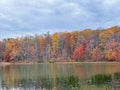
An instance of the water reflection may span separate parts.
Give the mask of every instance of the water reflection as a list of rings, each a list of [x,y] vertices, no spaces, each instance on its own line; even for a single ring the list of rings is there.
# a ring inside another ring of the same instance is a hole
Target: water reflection
[[[60,80],[62,79],[57,77],[55,81],[54,78],[40,78],[36,80],[30,79],[23,79],[15,80],[11,86],[9,84],[11,83],[7,83],[8,81],[3,80],[0,82],[1,90],[6,90],[14,88],[16,90],[18,87],[18,89],[27,90],[64,90],[62,89],[66,90],[70,90],[68,89],[71,88],[77,87],[78,89],[77,84],[74,86],[73,87],[71,82],[70,81],[71,85],[69,83],[65,83],[65,82],[67,79],[68,78],[64,78],[61,80],[65,80],[61,82]]]
[[[120,64],[90,64],[92,63],[84,64],[80,64],[75,63],[77,64],[43,64],[19,65],[9,65],[4,67],[0,66],[0,90],[9,90],[13,89],[18,90],[72,90],[70,89],[79,90],[89,90],[86,88],[88,88],[92,90],[106,90],[103,86],[102,88],[100,87],[98,88],[92,87],[83,82],[84,81],[88,80],[90,77],[96,74],[102,73],[104,74],[108,74],[106,73],[112,74],[115,72],[120,72]],[[77,86],[72,85],[72,84],[76,83]],[[72,83],[69,83],[67,82],[71,82]],[[71,81],[75,81],[73,82],[72,82]]]

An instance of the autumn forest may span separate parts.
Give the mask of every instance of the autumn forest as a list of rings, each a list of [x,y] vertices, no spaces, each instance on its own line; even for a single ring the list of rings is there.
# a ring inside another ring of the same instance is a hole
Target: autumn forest
[[[29,36],[17,38],[16,39],[12,38],[4,39],[1,41],[0,42],[0,61],[11,62],[50,62],[48,61],[53,60],[56,62],[81,62],[88,61],[86,62],[101,61],[120,61],[120,27],[118,26],[114,26],[114,27],[103,29],[97,29],[95,30],[87,29],[80,31],[82,30],[77,30],[70,32],[57,32],[53,34],[48,33],[39,35],[37,34],[33,36]]]

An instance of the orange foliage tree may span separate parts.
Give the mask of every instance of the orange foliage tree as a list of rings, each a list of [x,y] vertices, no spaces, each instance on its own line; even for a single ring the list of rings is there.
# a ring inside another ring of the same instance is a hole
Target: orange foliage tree
[[[109,61],[120,61],[120,43],[115,41],[116,40],[111,40],[113,41],[108,42],[106,46],[106,50],[107,49],[105,53],[106,53],[106,59]]]
[[[94,48],[92,53],[92,57],[94,61],[101,61],[103,57],[102,56],[102,52],[100,48],[96,47],[97,48]]]
[[[9,62],[10,61],[14,61],[18,55],[19,55],[21,50],[20,43],[18,40],[14,39],[8,39],[8,40],[5,47],[4,56],[4,60]]]

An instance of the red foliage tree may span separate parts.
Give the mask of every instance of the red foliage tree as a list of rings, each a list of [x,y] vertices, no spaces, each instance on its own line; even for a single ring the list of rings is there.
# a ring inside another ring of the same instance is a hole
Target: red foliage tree
[[[76,61],[78,59],[79,60],[82,56],[84,52],[83,50],[83,46],[81,44],[78,48],[77,47],[73,53],[73,57]]]
[[[77,48],[75,50],[73,53],[73,58],[76,60],[81,60],[85,59],[84,56],[85,53],[87,49],[87,41],[85,40],[83,40],[81,45]]]

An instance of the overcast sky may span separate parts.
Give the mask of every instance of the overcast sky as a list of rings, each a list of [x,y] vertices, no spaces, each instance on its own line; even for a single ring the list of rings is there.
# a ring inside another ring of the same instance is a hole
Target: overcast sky
[[[95,29],[100,27],[105,28],[110,27],[116,25],[120,25],[120,0],[0,0],[0,40],[4,38],[21,36],[28,35],[38,34],[48,32],[48,31],[53,33],[54,32],[70,31],[75,30],[82,30],[87,28],[91,29]]]

